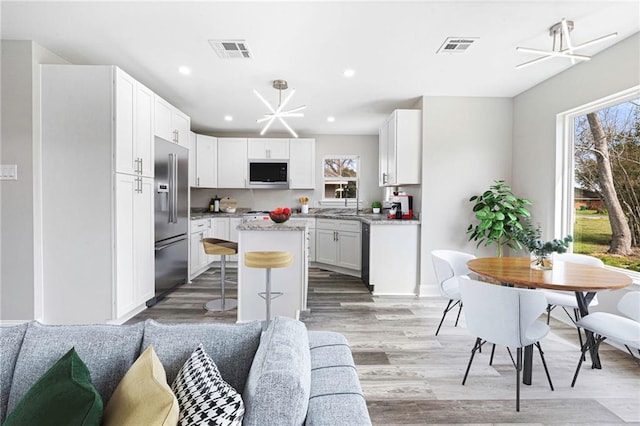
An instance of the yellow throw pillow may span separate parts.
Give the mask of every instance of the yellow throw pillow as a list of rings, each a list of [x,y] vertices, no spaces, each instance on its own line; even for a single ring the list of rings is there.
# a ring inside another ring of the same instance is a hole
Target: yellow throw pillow
[[[178,401],[167,383],[165,370],[151,345],[139,357],[129,369],[115,390],[104,410],[102,426],[137,426],[141,425],[154,426],[174,426],[178,423],[179,412]]]

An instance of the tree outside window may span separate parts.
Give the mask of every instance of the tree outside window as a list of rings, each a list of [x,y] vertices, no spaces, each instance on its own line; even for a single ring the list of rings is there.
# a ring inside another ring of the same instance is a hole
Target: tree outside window
[[[574,206],[575,212],[574,231],[574,252],[592,255],[601,258],[606,264],[640,272],[640,99],[635,99],[576,117],[574,121]]]
[[[339,156],[324,157],[323,163],[324,199],[355,199],[357,194],[358,174],[358,168],[359,166],[357,157]]]

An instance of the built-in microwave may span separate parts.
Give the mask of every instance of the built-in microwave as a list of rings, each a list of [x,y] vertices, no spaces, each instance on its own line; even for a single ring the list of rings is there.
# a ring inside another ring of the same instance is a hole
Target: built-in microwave
[[[289,164],[287,160],[253,159],[248,159],[248,172],[249,188],[276,188],[285,189],[289,187],[289,181],[288,176]]]

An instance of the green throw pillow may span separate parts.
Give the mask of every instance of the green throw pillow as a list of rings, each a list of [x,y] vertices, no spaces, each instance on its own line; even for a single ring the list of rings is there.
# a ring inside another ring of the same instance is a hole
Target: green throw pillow
[[[52,425],[78,426],[99,425],[101,420],[103,409],[103,403],[100,395],[92,384],[89,371],[76,352],[74,347],[58,361],[33,385],[9,415],[3,426]]]

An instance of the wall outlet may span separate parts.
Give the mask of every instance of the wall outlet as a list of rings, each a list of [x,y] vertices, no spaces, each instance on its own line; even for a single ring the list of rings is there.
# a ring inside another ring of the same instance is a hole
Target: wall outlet
[[[17,180],[17,164],[6,165],[2,164],[4,165],[0,165],[0,180]]]

